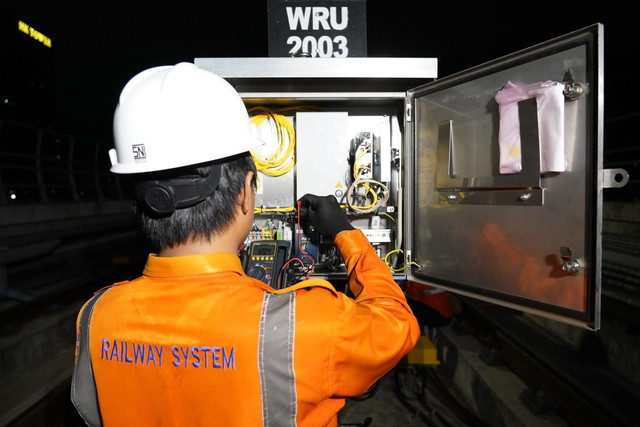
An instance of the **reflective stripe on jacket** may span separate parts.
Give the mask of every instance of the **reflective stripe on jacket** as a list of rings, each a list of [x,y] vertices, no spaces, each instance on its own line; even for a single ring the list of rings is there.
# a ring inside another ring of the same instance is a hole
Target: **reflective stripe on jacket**
[[[347,265],[348,282],[355,299],[338,292],[326,281],[315,278],[278,291],[244,274],[238,256],[224,253],[167,258],[150,255],[142,277],[110,287],[89,310],[91,319],[90,335],[82,325],[83,310],[79,317],[78,340],[88,334],[90,365],[82,367],[82,343],[78,345],[74,384],[80,386],[95,378],[99,405],[89,411],[106,425],[313,425],[336,425],[338,411],[344,404],[344,396],[360,395],[415,346],[421,332],[401,290],[393,280],[389,270],[359,230],[342,232],[335,241]],[[87,392],[71,391],[80,414],[87,412],[81,399]]]

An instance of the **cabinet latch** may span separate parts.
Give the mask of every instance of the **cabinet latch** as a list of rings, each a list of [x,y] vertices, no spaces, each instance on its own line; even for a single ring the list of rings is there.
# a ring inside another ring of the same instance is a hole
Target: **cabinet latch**
[[[567,272],[573,275],[578,274],[582,267],[579,262],[575,259],[573,257],[571,248],[567,247],[561,247],[561,256],[563,263],[562,270]]]

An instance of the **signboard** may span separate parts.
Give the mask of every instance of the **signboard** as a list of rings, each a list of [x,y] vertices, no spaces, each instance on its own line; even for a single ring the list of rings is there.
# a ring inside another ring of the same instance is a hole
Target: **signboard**
[[[51,39],[38,31],[34,28],[22,21],[18,21],[18,30],[32,37],[35,40],[41,43],[50,49],[52,47],[52,43]]]
[[[342,0],[306,1],[268,0],[269,57],[299,56],[322,57],[366,57],[367,53],[366,44],[366,0]]]

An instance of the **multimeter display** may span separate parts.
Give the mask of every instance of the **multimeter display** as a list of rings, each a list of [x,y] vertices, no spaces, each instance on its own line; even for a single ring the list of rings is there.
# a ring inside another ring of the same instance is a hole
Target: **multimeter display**
[[[251,256],[275,256],[276,252],[276,242],[271,242],[267,243],[256,243],[252,245]]]
[[[283,271],[283,267],[290,255],[291,246],[291,242],[280,240],[264,240],[251,242],[247,252],[248,255],[243,263],[243,267],[247,275],[257,279],[277,289],[285,286],[286,280],[286,271]]]

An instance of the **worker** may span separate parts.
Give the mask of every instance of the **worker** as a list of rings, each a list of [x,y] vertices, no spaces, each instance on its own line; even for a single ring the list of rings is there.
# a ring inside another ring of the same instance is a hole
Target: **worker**
[[[278,291],[243,272],[238,254],[254,222],[255,165],[249,151],[262,144],[254,136],[243,100],[225,80],[190,63],[150,68],[133,77],[123,89],[114,117],[114,148],[110,153],[113,173],[130,175],[135,183],[136,208],[143,228],[159,252],[149,255],[141,277],[107,287],[90,299],[79,312],[76,357],[71,393],[74,404],[88,425],[324,426],[337,424],[337,412],[344,406],[344,397],[361,395],[415,346],[421,332],[400,288],[361,231],[353,228],[333,196],[306,195],[299,200],[310,223],[320,232],[330,236],[344,257],[352,298],[338,291],[327,281],[314,277]]]

